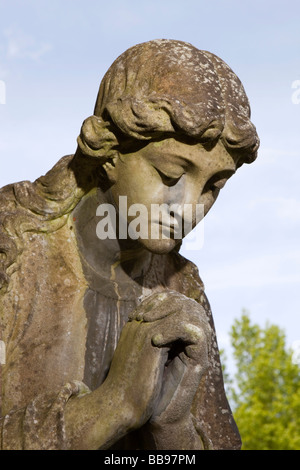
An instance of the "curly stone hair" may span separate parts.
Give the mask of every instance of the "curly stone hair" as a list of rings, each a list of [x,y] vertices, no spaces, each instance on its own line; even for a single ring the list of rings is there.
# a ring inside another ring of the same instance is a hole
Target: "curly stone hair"
[[[173,40],[155,40],[134,46],[117,58],[105,75],[101,83],[93,115],[84,121],[78,141],[79,146],[83,154],[93,157],[104,158],[120,145],[125,136],[140,141],[144,141],[162,137],[166,134],[174,134],[192,138],[200,142],[212,142],[221,139],[226,149],[237,150],[243,155],[243,162],[251,163],[256,157],[259,141],[255,128],[250,120],[250,108],[247,96],[240,81],[227,64],[212,53],[201,51],[187,43]]]

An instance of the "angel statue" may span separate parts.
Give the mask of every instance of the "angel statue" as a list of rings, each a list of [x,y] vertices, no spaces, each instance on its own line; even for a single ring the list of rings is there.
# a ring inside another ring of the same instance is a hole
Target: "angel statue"
[[[192,229],[198,223],[197,208],[202,206],[204,216],[214,204],[222,187],[241,165],[255,161],[260,141],[251,120],[249,103],[241,82],[229,67],[218,56],[177,40],[153,40],[132,47],[116,59],[103,78],[96,101],[94,113],[83,122],[74,155],[65,156],[45,175],[33,182],[25,181],[8,185],[0,190],[0,299],[2,356],[1,354],[0,449],[66,450],[87,449],[240,449],[241,441],[225,393],[213,318],[196,265],[178,254],[186,225]]]

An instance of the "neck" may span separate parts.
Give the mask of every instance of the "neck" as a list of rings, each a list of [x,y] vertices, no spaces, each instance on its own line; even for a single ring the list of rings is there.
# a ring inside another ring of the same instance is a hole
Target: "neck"
[[[142,276],[148,271],[152,257],[151,253],[140,245],[138,241],[129,239],[121,240],[116,236],[103,239],[99,239],[99,220],[101,224],[101,219],[98,214],[97,209],[102,204],[112,204],[112,202],[109,189],[104,192],[99,189],[94,189],[82,199],[76,208],[73,215],[75,219],[75,231],[81,255],[85,264],[100,277],[118,282],[128,282]],[[106,228],[114,226],[114,222],[106,211],[103,221],[103,226],[105,223]]]

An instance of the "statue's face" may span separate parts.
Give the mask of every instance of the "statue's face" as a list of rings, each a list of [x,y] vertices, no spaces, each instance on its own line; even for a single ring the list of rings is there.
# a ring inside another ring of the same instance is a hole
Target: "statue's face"
[[[210,151],[199,143],[189,144],[170,137],[164,140],[151,142],[141,149],[132,153],[120,154],[115,163],[115,167],[110,169],[109,176],[113,182],[110,191],[117,208],[122,212],[119,196],[126,196],[129,215],[127,221],[135,227],[138,220],[140,233],[139,240],[148,250],[157,253],[166,253],[172,250],[179,241],[178,234],[174,235],[178,227],[178,223],[182,221],[182,228],[187,221],[193,227],[197,224],[196,215],[197,204],[203,204],[205,214],[209,211],[216,199],[220,190],[236,169],[236,162],[219,141]],[[176,209],[173,213],[167,210],[172,206]],[[159,207],[163,210],[158,213],[156,205],[164,205]],[[170,221],[170,225],[166,228],[166,221]],[[132,206],[136,204],[141,206]]]

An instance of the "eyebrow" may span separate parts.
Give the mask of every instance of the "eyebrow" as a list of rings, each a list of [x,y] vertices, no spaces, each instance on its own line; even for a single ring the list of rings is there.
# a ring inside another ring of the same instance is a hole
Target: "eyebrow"
[[[168,159],[173,160],[172,164],[173,163],[174,163],[182,165],[194,165],[194,163],[190,160],[182,156],[177,154],[165,153],[164,156],[165,157]]]

